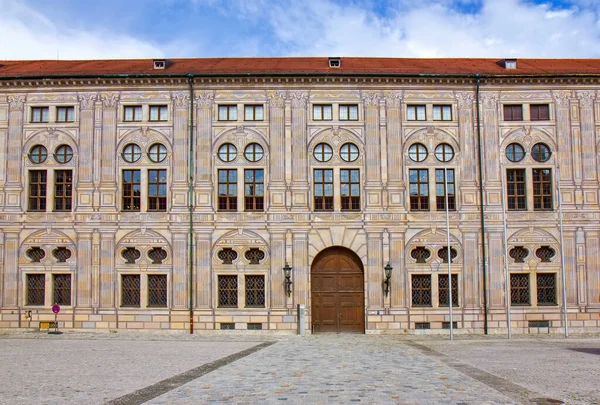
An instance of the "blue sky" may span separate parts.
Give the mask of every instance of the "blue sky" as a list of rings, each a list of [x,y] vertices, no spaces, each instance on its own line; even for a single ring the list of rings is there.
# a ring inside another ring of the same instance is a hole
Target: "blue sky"
[[[364,0],[302,0],[294,1],[272,0],[107,0],[100,1],[72,0],[0,0],[0,59],[56,59],[62,59],[165,57],[280,56],[314,56],[473,57],[600,57],[600,0]]]

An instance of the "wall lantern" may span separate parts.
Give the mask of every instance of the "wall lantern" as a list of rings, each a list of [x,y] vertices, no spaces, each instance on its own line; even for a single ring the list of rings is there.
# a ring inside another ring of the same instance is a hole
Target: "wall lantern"
[[[291,277],[292,267],[288,265],[287,261],[283,269],[285,277],[285,282],[286,290],[288,297],[291,296],[292,289],[291,288],[292,284]]]
[[[385,296],[387,297],[389,293],[391,281],[391,276],[393,268],[390,264],[389,261],[384,268],[385,274],[385,278],[384,282],[385,288]]]

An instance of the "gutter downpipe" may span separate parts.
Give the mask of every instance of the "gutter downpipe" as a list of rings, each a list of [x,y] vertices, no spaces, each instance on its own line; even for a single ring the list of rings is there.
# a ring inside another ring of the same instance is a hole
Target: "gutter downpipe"
[[[194,319],[193,302],[194,304],[193,294],[194,290],[193,285],[193,238],[194,234],[193,223],[193,204],[194,200],[193,193],[193,189],[194,157],[193,152],[194,138],[193,134],[194,120],[194,91],[193,87],[194,81],[194,75],[189,73],[188,78],[190,103],[189,120],[189,188],[188,192],[189,214],[189,292],[190,335],[194,333]]]
[[[476,92],[477,126],[478,148],[479,177],[480,183],[479,187],[480,201],[481,239],[482,237],[482,266],[483,288],[484,326],[484,333],[488,335],[488,316],[487,293],[486,255],[485,227],[484,210],[483,174],[482,163],[483,159],[482,154],[481,123],[480,118],[480,74],[475,74],[476,84]]]

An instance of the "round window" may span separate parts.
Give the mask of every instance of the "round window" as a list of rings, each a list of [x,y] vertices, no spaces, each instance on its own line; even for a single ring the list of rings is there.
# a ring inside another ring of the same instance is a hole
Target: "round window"
[[[163,144],[157,143],[151,146],[148,153],[149,157],[151,161],[156,163],[161,162],[165,160],[167,156],[167,150],[166,148]]]
[[[132,163],[137,162],[141,157],[141,150],[139,146],[135,144],[129,144],[124,147],[122,154],[123,159],[127,162]]]
[[[314,156],[317,161],[322,162],[326,162],[330,160],[331,160],[333,153],[331,146],[325,143],[321,143],[317,145],[316,146],[314,150]]]
[[[347,162],[352,162],[358,159],[359,153],[358,147],[355,144],[351,143],[347,143],[341,146],[340,153],[342,159]]]
[[[532,158],[537,161],[540,162],[545,162],[550,159],[551,155],[551,151],[547,145],[542,143],[538,143],[533,146],[532,151]]]
[[[54,156],[56,161],[60,163],[67,163],[71,160],[73,156],[73,152],[72,148],[68,145],[60,145],[56,150]]]
[[[428,153],[427,149],[424,145],[419,143],[414,143],[416,144],[411,145],[409,149],[409,158],[414,161],[416,162],[420,162],[424,161],[427,157]]]
[[[244,152],[244,155],[247,160],[251,162],[255,162],[259,161],[263,158],[264,154],[264,150],[263,150],[262,146],[256,143],[252,143],[248,145],[247,145]]]
[[[218,152],[218,156],[221,161],[226,162],[230,162],[234,160],[237,156],[237,149],[233,144],[227,143],[222,145],[221,145]]]
[[[437,146],[435,150],[435,155],[437,159],[441,162],[447,162],[451,161],[454,157],[454,151],[452,147],[448,144],[442,143]]]
[[[518,162],[522,160],[524,158],[525,154],[524,148],[521,145],[516,143],[511,143],[513,144],[508,145],[506,149],[506,155],[509,160],[513,162]]]
[[[36,145],[31,148],[31,149],[29,153],[29,158],[31,162],[38,164],[43,163],[47,158],[47,149],[42,145]]]

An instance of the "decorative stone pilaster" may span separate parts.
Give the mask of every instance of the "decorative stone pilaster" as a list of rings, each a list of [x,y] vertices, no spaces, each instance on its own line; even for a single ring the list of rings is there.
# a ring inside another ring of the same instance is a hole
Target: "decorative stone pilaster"
[[[410,291],[409,284],[409,278],[405,263],[405,232],[395,232],[391,231],[390,233],[389,250],[390,264],[393,268],[390,290],[391,307],[397,309],[399,308],[404,309],[408,308],[408,299]]]
[[[381,97],[378,92],[362,92],[361,95],[364,107],[365,129],[366,168],[365,183],[364,187],[366,195],[366,210],[374,210],[379,211],[382,207],[382,190],[383,192],[381,173],[381,148],[380,125],[379,119],[380,115],[380,101]]]
[[[401,210],[405,209],[404,202],[404,193],[405,187],[403,173],[403,148],[402,125],[402,110],[403,90],[385,92],[387,127],[387,155],[388,181],[387,185],[388,195],[388,206],[394,210]]]
[[[582,228],[578,228],[575,234],[576,250],[572,252],[574,257],[571,260],[575,259],[575,263],[577,275],[577,302],[580,308],[585,308],[588,301],[587,298],[587,283],[586,260],[586,253],[585,248],[586,242],[585,237],[585,233]],[[561,284],[557,280],[557,285]],[[565,259],[565,265],[567,262]]]
[[[586,230],[585,235],[586,251],[587,267],[586,265],[587,275],[587,294],[589,302],[589,306],[597,309],[600,308],[600,234],[599,230]],[[573,279],[576,273],[573,268],[572,275],[567,273],[570,277],[567,278],[567,286],[570,286],[568,296],[569,299],[571,295],[570,293],[573,288],[572,286],[576,285]],[[572,300],[567,300],[570,305]]]
[[[309,284],[308,280],[310,276],[310,272],[308,258],[308,231],[304,230],[293,231],[292,237],[293,239],[293,261],[292,265],[293,269],[293,295],[294,299],[293,304],[303,304],[308,305],[310,292],[308,288]]]
[[[172,308],[181,310],[189,307],[188,296],[188,234],[182,232],[172,233],[172,241],[173,251],[178,253],[173,257],[172,284]]]
[[[92,305],[92,234],[89,232],[78,232],[77,249],[77,284],[75,289],[76,295],[76,306],[79,308],[90,308]]]
[[[580,122],[581,154],[583,184],[582,185],[584,208],[598,208],[598,182],[597,169],[596,146],[596,135],[594,113],[594,107],[596,96],[595,91],[577,91],[580,108]]]
[[[292,197],[292,209],[297,210],[304,211],[309,209],[308,195],[309,193],[307,143],[307,110],[308,92],[303,90],[289,91],[289,95],[292,105]]]
[[[76,185],[76,196],[75,208],[78,212],[93,211],[93,196],[94,190],[93,177],[94,159],[89,158],[94,155],[95,103],[97,97],[97,93],[79,93],[78,98],[80,103],[79,114],[79,120],[80,126],[79,131],[78,154],[78,162],[77,175],[78,181]]]
[[[119,284],[115,268],[115,256],[121,252],[115,252],[115,231],[100,229],[100,264],[99,273],[100,308],[115,308],[116,306],[117,289]]]
[[[477,178],[478,164],[477,149],[478,147],[477,138],[473,131],[474,125],[474,119],[473,115],[475,98],[473,92],[455,92],[458,109],[459,135],[461,152],[460,157],[460,161],[462,168],[461,173],[460,186],[461,205],[464,210],[477,210],[478,192]]]
[[[5,211],[21,211],[22,171],[22,164],[21,160],[22,154],[22,144],[25,96],[21,95],[8,95],[9,110],[8,131],[6,169],[5,199]]]
[[[485,192],[487,197],[486,208],[500,209],[501,203],[501,189],[499,143],[498,114],[498,93],[494,92],[486,92],[481,95],[481,100],[483,128],[483,132],[482,136],[485,140],[483,148],[485,158],[482,164],[485,170],[484,181]]]
[[[571,91],[553,91],[552,94],[555,105],[556,133],[558,141],[558,156],[562,186],[573,185],[572,162],[571,133],[570,130],[570,113],[569,115]]]
[[[367,297],[367,310],[379,310],[383,309],[383,271],[383,231],[369,231],[367,234],[367,266],[365,270],[365,276],[367,280],[367,289],[366,293]]]
[[[504,236],[502,232],[488,231],[488,291],[489,297],[488,304],[490,309],[499,308],[505,308],[505,279],[504,256]]]
[[[286,96],[285,92],[273,90],[268,92],[269,118],[270,160],[269,165],[270,181],[268,187],[270,195],[270,211],[285,211],[286,207],[285,165],[288,159],[286,159],[285,128],[285,104]]]
[[[172,198],[171,203],[171,211],[176,212],[187,212],[189,203],[188,204],[189,181],[188,175],[189,171],[189,146],[188,142],[189,136],[189,94],[186,92],[172,92],[173,108],[173,142],[172,165],[173,177],[172,175],[171,194]],[[202,148],[206,148],[205,144]]]
[[[21,305],[18,301],[19,277],[19,267],[18,263],[19,255],[19,232],[4,232],[4,250],[3,277],[3,288],[2,305],[3,309],[13,309]]]
[[[464,291],[462,295],[464,298],[463,307],[468,310],[480,310],[482,300],[481,293],[482,289],[480,275],[480,269],[479,254],[480,250],[479,241],[479,235],[478,231],[474,229],[463,230],[463,267],[462,274]]]
[[[101,196],[100,207],[102,211],[117,211],[117,203],[116,199],[117,191],[116,161],[117,155],[116,147],[117,139],[117,109],[119,98],[119,93],[113,92],[101,93],[101,99],[103,104],[102,117],[102,137],[100,189]]]
[[[283,269],[286,262],[286,230],[272,230],[270,237],[271,270],[270,279],[270,289],[271,305],[273,309],[280,309],[285,308],[288,297],[285,291],[285,287]]]
[[[196,157],[195,168],[195,203],[197,211],[212,211],[213,200],[212,191],[212,121],[214,93],[211,89],[206,91],[200,91],[195,93],[196,116],[196,132],[195,153]]]
[[[211,309],[213,288],[212,281],[212,232],[208,230],[195,231],[195,247],[194,251],[195,255],[196,263],[194,270],[195,274],[195,307],[201,309]]]

